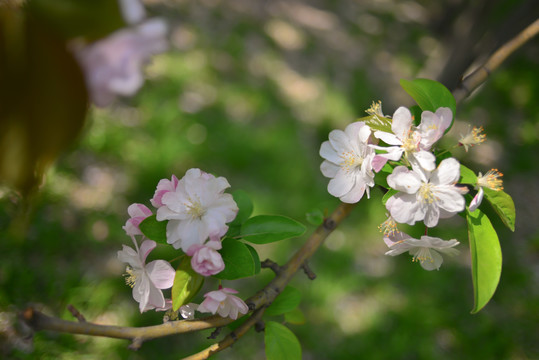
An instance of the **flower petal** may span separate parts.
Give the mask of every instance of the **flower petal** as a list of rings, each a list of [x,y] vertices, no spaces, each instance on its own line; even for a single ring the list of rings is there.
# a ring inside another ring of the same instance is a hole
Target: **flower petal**
[[[157,289],[167,289],[172,287],[175,275],[175,271],[172,267],[167,261],[163,260],[156,260],[151,262],[146,265],[146,270],[151,281]]]
[[[387,178],[388,185],[392,188],[396,190],[404,192],[408,194],[414,194],[418,191],[422,184],[420,177],[418,176],[416,172],[410,170],[404,166],[397,166],[393,171]]]
[[[399,107],[395,112],[393,116],[392,125],[392,130],[396,137],[401,140],[406,139],[411,128],[412,122],[412,116],[410,111],[405,107]]]
[[[430,180],[433,184],[439,185],[444,184],[455,184],[459,180],[460,176],[460,163],[454,158],[449,158],[443,160],[440,164],[437,169],[433,171],[431,175]]]
[[[475,196],[471,202],[469,206],[469,210],[470,212],[474,212],[480,205],[482,201],[484,193],[483,187],[480,187],[478,192]]]

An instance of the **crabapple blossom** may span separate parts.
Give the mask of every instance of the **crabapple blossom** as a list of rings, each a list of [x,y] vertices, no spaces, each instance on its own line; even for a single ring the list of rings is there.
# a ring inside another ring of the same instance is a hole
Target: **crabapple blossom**
[[[108,106],[115,98],[117,94],[127,96],[135,94],[142,85],[144,78],[141,67],[148,62],[151,56],[165,51],[169,47],[166,39],[167,27],[166,23],[160,19],[150,19],[136,26],[116,31],[107,37],[86,46],[74,45],[74,52],[84,72],[91,99],[98,106]],[[134,13],[134,17],[139,16]]]
[[[186,253],[188,256],[192,256],[191,261],[191,268],[203,276],[209,276],[214,275],[222,271],[226,267],[221,256],[217,250],[222,249],[221,240],[211,240],[203,245],[197,244],[190,246]]]
[[[414,164],[412,170],[400,165],[387,178],[388,185],[399,192],[388,199],[385,206],[395,221],[412,225],[417,221],[423,220],[427,227],[433,227],[437,225],[439,218],[448,218],[464,209],[465,203],[462,190],[455,185],[460,176],[460,164],[455,158],[449,158],[442,161],[436,170],[430,172]]]
[[[476,195],[472,200],[469,206],[469,211],[473,212],[481,205],[484,194],[483,188],[485,187],[495,191],[499,191],[503,190],[503,182],[501,178],[504,175],[496,169],[491,169],[483,176],[480,172],[477,181],[477,186],[479,189]]]
[[[161,179],[158,184],[155,192],[153,197],[150,201],[154,207],[158,208],[164,205],[162,202],[162,198],[166,193],[175,191],[178,185],[178,178],[174,175],[172,175],[171,180],[165,179]]]
[[[383,237],[390,250],[384,254],[394,256],[399,255],[407,251],[413,256],[413,261],[419,262],[424,269],[430,271],[435,269],[439,270],[443,262],[443,257],[439,254],[453,255],[458,254],[458,250],[452,248],[460,243],[456,239],[448,240],[443,240],[439,238],[427,236],[423,236],[419,239],[412,238],[410,235],[398,231]]]
[[[238,211],[237,205],[233,199],[232,195],[224,193],[225,189],[231,186],[223,176],[218,178],[199,169],[190,169],[178,183],[175,190],[165,193],[161,199],[162,206],[158,208],[156,217],[158,221],[169,220],[166,232],[167,242],[177,249],[181,248],[186,253],[192,245],[198,244],[202,245],[208,238],[221,237],[228,231],[227,223],[233,221]]]
[[[127,220],[126,224],[122,227],[128,236],[143,235],[139,228],[141,222],[148,217],[152,215],[152,211],[149,208],[142,204],[134,203],[128,207],[128,214],[130,215],[130,219]]]
[[[418,128],[414,130],[412,115],[409,109],[405,107],[400,107],[394,112],[391,128],[393,133],[389,133],[381,131],[375,131],[374,136],[380,139],[389,145],[394,145],[388,147],[376,146],[372,146],[376,149],[388,152],[385,154],[379,154],[378,156],[387,160],[397,161],[401,158],[403,154],[410,163],[417,163],[427,170],[432,171],[435,167],[435,157],[429,151],[433,144],[440,139],[446,129],[450,126],[452,119],[452,111],[448,108],[438,108],[435,114],[427,110],[422,113],[422,121]]]
[[[155,260],[145,265],[147,256],[156,246],[156,242],[151,240],[145,240],[140,247],[136,246],[136,250],[128,246],[124,245],[122,250],[117,254],[119,260],[128,264],[127,271],[126,283],[133,288],[133,297],[139,304],[140,313],[152,309],[166,309],[166,303],[161,290],[172,287],[175,275],[175,271],[169,263],[163,260]]]
[[[372,164],[375,153],[373,149],[368,145],[371,132],[370,128],[363,122],[355,122],[346,126],[345,131],[337,130],[330,131],[329,140],[322,143],[320,150],[320,155],[325,159],[322,163],[320,168],[324,176],[331,178],[328,187],[328,192],[332,195],[340,198],[341,201],[348,203],[357,203],[363,196],[365,192],[369,198],[369,188],[374,186],[374,174]]]
[[[236,290],[229,288],[224,288],[210,292],[204,295],[205,299],[198,307],[198,312],[209,312],[213,314],[217,313],[222,317],[229,317],[234,320],[238,318],[238,313],[245,314],[249,311],[248,307],[243,300],[231,294],[237,293]]]

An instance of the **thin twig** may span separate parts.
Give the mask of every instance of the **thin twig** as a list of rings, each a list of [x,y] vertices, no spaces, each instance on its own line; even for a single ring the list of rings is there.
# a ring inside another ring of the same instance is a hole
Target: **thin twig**
[[[488,77],[495,69],[499,67],[502,62],[520,47],[539,33],[539,19],[528,26],[514,38],[503,45],[489,57],[485,64],[481,66],[465,78],[463,79],[461,83],[453,92],[456,102],[459,103],[468,96],[480,85],[485,82]]]

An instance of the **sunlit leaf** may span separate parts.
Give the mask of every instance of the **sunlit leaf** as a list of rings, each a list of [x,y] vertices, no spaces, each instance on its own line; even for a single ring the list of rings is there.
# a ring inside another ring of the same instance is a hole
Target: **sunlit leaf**
[[[459,183],[465,184],[476,185],[477,183],[477,176],[474,171],[473,171],[467,167],[461,164],[460,165],[460,176]]]
[[[433,112],[434,112],[441,107],[447,107],[451,109],[453,114],[453,120],[455,119],[456,109],[456,102],[450,91],[442,84],[436,81],[428,79],[415,79],[411,81],[401,79],[400,83],[403,88],[416,102],[423,111],[427,110]],[[454,121],[453,121],[446,131],[449,131]]]
[[[502,221],[510,230],[514,232],[515,228],[515,217],[516,219],[515,206],[513,200],[510,195],[504,192],[503,190],[497,191],[492,190],[488,188],[483,188],[485,197],[491,204],[496,212],[500,217]]]
[[[267,321],[265,324],[265,351],[267,360],[301,360],[302,355],[301,346],[297,338],[292,331],[282,324],[272,321]]]
[[[176,311],[183,305],[188,303],[199,291],[204,281],[204,277],[196,272],[191,268],[190,259],[186,257],[181,262],[176,272],[172,289],[172,294],[173,310]]]
[[[502,257],[501,250],[497,234],[487,216],[478,209],[473,212],[467,211],[468,234],[469,238],[472,264],[472,275],[475,301],[472,313],[476,313],[482,309],[489,301],[492,297],[498,285],[501,274],[502,262]]]
[[[297,325],[301,325],[305,323],[306,321],[304,313],[297,307],[292,310],[284,314],[286,323],[289,323]]]
[[[265,244],[291,238],[302,235],[306,230],[305,226],[298,222],[287,217],[275,215],[261,215],[248,219],[242,226],[240,236],[247,241],[258,244]]]

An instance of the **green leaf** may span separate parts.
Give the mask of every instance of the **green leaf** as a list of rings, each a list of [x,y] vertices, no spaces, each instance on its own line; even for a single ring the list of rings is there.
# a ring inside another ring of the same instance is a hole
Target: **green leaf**
[[[485,196],[491,204],[496,212],[500,217],[502,221],[510,230],[514,232],[515,228],[515,218],[516,220],[515,206],[513,200],[510,195],[504,192],[503,190],[497,191],[492,190],[488,188],[483,188]]]
[[[385,206],[390,197],[398,193],[400,191],[391,188],[385,193],[382,199],[383,206],[384,204]]]
[[[284,314],[286,322],[297,325],[301,325],[305,323],[306,321],[304,313],[297,306],[296,308]]]
[[[176,311],[183,305],[188,303],[199,291],[204,281],[204,277],[196,272],[191,268],[190,259],[189,257],[185,257],[177,268],[172,288],[172,294],[173,310]]]
[[[152,215],[143,220],[140,224],[139,227],[141,231],[146,237],[159,243],[167,244],[166,230],[168,221],[157,221],[156,215]]]
[[[469,238],[472,262],[472,275],[474,291],[474,305],[472,313],[476,313],[484,307],[492,297],[498,285],[501,273],[502,263],[502,257],[501,250],[497,234],[487,216],[478,209],[473,212],[467,211],[468,232]]]
[[[376,131],[388,132],[390,133],[392,132],[391,127],[392,122],[391,118],[375,116],[370,115],[368,116],[357,119],[357,121],[361,121],[365,122],[365,124],[369,126],[373,132]]]
[[[241,190],[237,190],[232,193],[234,200],[238,206],[239,210],[234,220],[229,225],[231,226],[240,225],[244,223],[251,215],[253,211],[253,204],[249,196],[245,191]]]
[[[242,226],[240,236],[247,241],[258,244],[265,244],[295,237],[302,235],[306,230],[305,226],[298,222],[287,217],[275,215],[261,215],[248,219]]]
[[[473,171],[467,167],[461,164],[460,167],[460,178],[459,183],[465,184],[476,185],[477,183],[477,176],[474,171]]]
[[[267,360],[301,360],[302,356],[301,346],[297,338],[292,331],[282,324],[272,321],[268,321],[265,325],[265,351]]]
[[[314,209],[307,213],[306,212],[306,217],[307,221],[313,225],[317,226],[322,224],[324,219],[324,215],[322,211],[319,209]]]
[[[417,79],[410,81],[401,79],[400,84],[407,93],[413,98],[423,111],[427,110],[433,112],[434,112],[441,107],[447,107],[451,109],[453,114],[453,120],[455,119],[456,109],[456,102],[450,91],[443,85],[437,81],[426,79]],[[445,132],[449,131],[453,123],[453,121]]]
[[[415,126],[418,126],[420,124],[421,120],[421,114],[422,112],[421,107],[417,106],[419,105],[413,105],[415,106],[411,106],[409,109],[411,113],[413,118],[413,122]]]
[[[254,265],[255,265],[254,274],[258,274],[259,273],[261,269],[261,265],[259,256],[256,250],[252,246],[248,244],[244,244],[249,250],[253,259]]]
[[[297,289],[288,285],[276,298],[270,306],[265,311],[264,315],[273,316],[280,315],[291,311],[298,306],[301,301],[301,292]]]
[[[220,279],[231,280],[251,276],[256,273],[256,266],[251,252],[247,245],[241,242],[230,238],[227,238],[222,241],[222,248],[219,252],[223,259],[225,266],[224,270],[213,276]]]
[[[387,182],[387,177],[393,172],[394,168],[393,166],[388,163],[386,163],[382,168],[376,175],[374,179],[375,180],[375,184],[380,186],[386,189],[389,189],[389,186]]]

